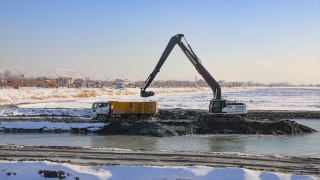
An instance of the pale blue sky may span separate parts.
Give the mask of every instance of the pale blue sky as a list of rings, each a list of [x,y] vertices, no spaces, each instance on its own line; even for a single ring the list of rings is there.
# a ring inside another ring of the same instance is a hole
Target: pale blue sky
[[[220,1],[198,0],[175,0],[149,1],[145,0],[93,1],[56,0],[52,1],[28,0],[0,0],[0,73],[7,69],[17,69],[23,73],[53,68],[61,68],[79,71],[94,78],[100,79],[105,75],[111,78],[120,78],[125,77],[132,80],[146,79],[153,70],[168,42],[171,37],[179,33],[184,34],[193,49],[212,76],[218,80],[235,81],[257,81],[266,83],[287,81],[297,84],[302,83],[320,84],[320,0],[246,0],[240,1],[232,0]],[[164,65],[155,80],[175,79],[180,80],[194,80],[196,75],[199,80],[201,77],[177,45]]]

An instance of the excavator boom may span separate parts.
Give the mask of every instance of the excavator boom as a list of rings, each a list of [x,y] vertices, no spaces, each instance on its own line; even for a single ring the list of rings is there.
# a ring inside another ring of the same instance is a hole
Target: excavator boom
[[[160,72],[160,70],[162,66],[171,52],[174,47],[177,43],[181,41],[181,39],[183,36],[183,34],[177,34],[177,35],[172,37],[169,42],[163,53],[158,62],[155,68],[144,83],[141,88],[141,94],[140,92],[141,97],[146,97],[153,96],[154,94],[154,92],[150,91],[146,91],[146,90],[151,83],[154,79],[158,72]]]
[[[199,73],[204,79],[211,88],[213,92],[213,99],[221,99],[221,88],[219,84],[217,82],[211,75],[204,67],[199,60],[191,48],[189,44],[188,43],[188,47],[180,40],[185,36],[182,34],[178,34],[174,36],[170,39],[170,40],[155,68],[144,83],[141,88],[141,97],[146,97],[153,96],[154,92],[150,91],[146,91],[146,90],[151,83],[152,82],[166,60],[168,56],[171,52],[175,45],[178,44],[182,50]],[[189,46],[190,50],[188,48]]]
[[[204,115],[199,117],[199,120],[216,119],[214,120],[225,119],[235,119],[237,120],[241,118],[237,117],[240,115],[243,116],[247,114],[246,105],[243,103],[238,103],[226,100],[221,98],[221,88],[218,83],[204,67],[188,43],[188,47],[181,41],[184,36],[183,34],[177,34],[171,38],[169,42],[155,68],[144,83],[141,88],[141,97],[147,97],[155,95],[153,91],[146,91],[146,90],[154,79],[169,55],[176,44],[178,44],[181,49],[191,62],[199,73],[204,79],[211,88],[213,92],[213,98],[210,102],[209,109],[209,115]]]

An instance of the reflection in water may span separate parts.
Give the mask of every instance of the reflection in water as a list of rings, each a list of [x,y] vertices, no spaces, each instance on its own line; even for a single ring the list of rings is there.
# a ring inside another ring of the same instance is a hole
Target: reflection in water
[[[88,142],[89,136],[83,134],[57,133],[0,133],[0,144],[16,144],[30,146],[38,146],[42,145],[47,146],[73,146],[90,147],[90,145]]]
[[[133,136],[117,135],[114,135],[110,136],[92,136],[90,141],[91,143],[91,147],[110,148],[135,149],[133,150],[145,149],[152,150],[157,149],[156,146],[158,140],[159,139],[154,137],[138,136]]]
[[[167,150],[186,151],[198,151],[205,152],[210,151],[210,147],[208,145],[208,139],[204,138],[199,138],[199,136],[195,136],[189,135],[191,136],[183,136],[171,137],[167,137],[159,138],[157,145],[157,149],[160,150]]]
[[[205,152],[210,151],[210,148],[208,138],[199,138],[199,136],[189,136],[167,137],[156,137],[134,136],[112,135],[110,136],[91,136],[91,147],[113,148],[132,149],[136,150],[140,149],[153,150],[165,150],[188,151],[200,151]]]
[[[211,152],[235,152],[244,151],[245,149],[245,140],[242,139],[241,136],[235,135],[192,135],[188,136],[168,137],[158,138],[157,148],[155,149],[160,150],[167,150],[188,151]]]
[[[208,138],[210,145],[211,151],[214,152],[243,152],[245,151],[245,147],[246,145],[245,140],[238,135],[216,135]]]

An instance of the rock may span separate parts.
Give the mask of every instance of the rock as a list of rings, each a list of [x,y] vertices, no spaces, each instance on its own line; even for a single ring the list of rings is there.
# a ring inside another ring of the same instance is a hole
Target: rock
[[[62,171],[58,171],[44,170],[39,170],[38,172],[42,177],[47,178],[55,178],[64,179],[66,178],[65,174],[66,173]]]

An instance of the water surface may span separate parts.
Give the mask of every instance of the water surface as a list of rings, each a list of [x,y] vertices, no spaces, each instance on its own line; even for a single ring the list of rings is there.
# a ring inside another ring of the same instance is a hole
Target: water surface
[[[32,146],[38,146],[42,145],[49,146],[53,146],[57,145],[62,146],[77,146],[88,147],[111,148],[136,149],[159,150],[194,151],[203,152],[237,152],[253,154],[265,154],[269,155],[273,154],[293,156],[307,156],[320,158],[320,120],[295,120],[301,124],[306,125],[319,131],[315,133],[296,135],[195,135],[171,137],[158,137],[136,136],[112,135],[78,134],[63,133],[59,134],[55,133],[0,133],[0,144],[4,144],[8,143]]]

